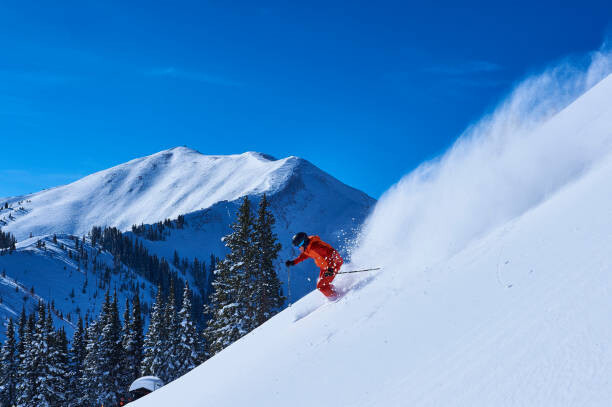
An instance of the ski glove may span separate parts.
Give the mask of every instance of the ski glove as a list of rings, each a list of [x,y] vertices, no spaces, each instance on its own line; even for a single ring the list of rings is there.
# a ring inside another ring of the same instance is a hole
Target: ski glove
[[[328,268],[326,272],[324,274],[325,277],[330,277],[334,275],[334,270],[332,268]]]
[[[295,264],[293,260],[287,260],[285,263],[285,264],[287,267],[294,266]]]

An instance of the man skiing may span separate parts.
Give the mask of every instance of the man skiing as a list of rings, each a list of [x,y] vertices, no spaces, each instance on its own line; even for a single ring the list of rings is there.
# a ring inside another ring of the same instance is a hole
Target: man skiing
[[[331,283],[343,264],[343,260],[339,253],[330,245],[322,240],[317,236],[309,236],[303,232],[299,232],[293,237],[292,242],[294,246],[298,247],[301,253],[295,260],[287,260],[285,264],[288,267],[293,266],[311,257],[320,269],[320,272],[317,284],[317,289],[328,298],[333,299],[339,295]]]

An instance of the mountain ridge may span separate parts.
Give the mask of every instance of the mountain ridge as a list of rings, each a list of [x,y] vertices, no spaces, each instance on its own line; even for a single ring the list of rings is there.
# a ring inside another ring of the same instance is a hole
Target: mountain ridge
[[[21,213],[11,213],[14,220],[6,219],[6,210],[0,212],[0,219],[4,220],[3,229],[12,233],[20,240],[28,237],[52,233],[85,234],[93,225],[114,226],[125,231],[135,224],[156,222],[208,208],[220,201],[233,201],[248,195],[275,194],[296,176],[307,174],[334,185],[339,190],[346,190],[372,205],[374,200],[362,192],[347,186],[303,159],[294,156],[278,159],[263,153],[252,152],[230,155],[204,155],[187,147],[176,147],[147,156],[134,159],[122,164],[91,174],[72,183],[34,193],[0,200],[14,205],[20,202]],[[39,207],[51,214],[41,214]]]

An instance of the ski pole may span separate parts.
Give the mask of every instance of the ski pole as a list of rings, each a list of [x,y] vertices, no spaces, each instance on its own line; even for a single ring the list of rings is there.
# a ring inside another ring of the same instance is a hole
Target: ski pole
[[[378,268],[373,268],[358,270],[348,271],[335,273],[338,274],[346,274],[363,272],[370,271],[380,270],[382,268],[380,267],[376,267]]]
[[[287,267],[288,279],[288,307],[291,307],[291,293],[290,276],[290,267]]]

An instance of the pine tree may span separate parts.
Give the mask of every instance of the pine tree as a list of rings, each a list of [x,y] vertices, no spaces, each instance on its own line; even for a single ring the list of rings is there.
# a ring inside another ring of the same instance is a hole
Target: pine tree
[[[124,325],[122,337],[122,342],[124,354],[124,362],[122,386],[127,391],[131,383],[140,376],[140,367],[142,360],[142,345],[143,341],[142,332],[142,321],[140,313],[140,305],[137,293],[133,300],[133,305],[130,310],[129,302],[126,298],[126,304],[124,316]]]
[[[282,294],[281,285],[274,267],[274,262],[278,257],[281,246],[273,229],[275,222],[274,216],[269,209],[269,201],[264,193],[259,205],[253,240],[256,251],[256,279],[252,300],[254,314],[253,319],[255,323],[255,327],[260,325],[276,313],[282,306],[285,299]]]
[[[139,295],[137,292],[134,296],[133,301],[130,320],[129,338],[128,342],[129,352],[126,358],[131,364],[126,374],[130,379],[130,383],[139,377],[140,377],[140,368],[143,358],[143,344],[144,340],[143,333],[143,327],[144,323],[142,318]]]
[[[32,399],[28,402],[27,406],[36,406],[45,407],[52,406],[53,396],[53,389],[52,384],[53,378],[53,374],[50,362],[51,344],[51,328],[44,305],[41,301],[38,311],[38,318],[36,322],[35,329],[30,348],[30,363],[29,370],[34,374],[34,391]]]
[[[82,396],[80,389],[81,388],[80,383],[82,378],[84,365],[86,354],[85,332],[82,319],[79,315],[79,318],[76,329],[74,333],[72,345],[69,356],[70,363],[69,366],[70,373],[69,374],[69,391],[66,398],[66,405],[73,407],[77,407],[81,405],[79,400]]]
[[[197,331],[192,316],[191,291],[186,281],[183,296],[183,303],[178,315],[179,323],[179,329],[177,337],[179,341],[177,349],[176,358],[178,365],[175,373],[177,378],[183,375],[196,367],[199,359]]]
[[[158,376],[167,383],[176,379],[177,377],[177,369],[180,362],[177,359],[177,355],[179,344],[178,334],[179,330],[176,308],[175,288],[173,280],[171,282],[168,301],[166,302],[164,314],[165,326],[166,333],[163,341],[162,350],[164,365],[159,368],[161,376]]]
[[[25,306],[23,306],[22,311],[19,318],[18,329],[17,331],[18,333],[19,342],[17,346],[17,351],[18,355],[22,355],[24,352],[25,343],[24,339],[25,331],[27,328],[27,316],[25,310]]]
[[[51,334],[49,359],[50,381],[50,386],[51,390],[50,397],[50,405],[54,406],[65,405],[70,397],[69,376],[68,342],[65,331],[63,328]]]
[[[85,344],[85,356],[80,381],[79,392],[80,396],[77,405],[97,405],[96,399],[99,385],[98,380],[101,373],[98,366],[99,352],[99,338],[102,324],[102,320],[93,320],[87,328],[84,340]]]
[[[210,298],[214,290],[213,283],[215,279],[215,274],[216,266],[219,260],[212,254],[211,254],[207,272],[206,277],[206,287],[205,291],[206,293],[205,302],[206,304],[210,303]]]
[[[5,233],[0,230],[0,249],[11,248],[9,249],[14,250],[15,245],[16,241],[15,237],[9,232],[10,233]]]
[[[17,348],[15,336],[15,331],[12,319],[9,319],[7,326],[6,339],[0,353],[0,405],[5,406],[10,406],[16,404],[16,396],[17,374],[18,361],[16,352]]]
[[[161,286],[159,286],[155,302],[153,306],[148,330],[144,340],[143,352],[144,354],[141,369],[141,375],[153,375],[159,377],[164,381],[164,354],[166,338],[165,314],[165,310]]]
[[[121,344],[121,329],[116,294],[111,301],[107,290],[101,313],[97,321],[92,322],[87,331],[87,355],[85,359],[83,375],[81,381],[83,392],[81,403],[87,405],[114,405],[118,403],[122,392],[119,381],[122,374],[122,360],[124,356]]]
[[[248,314],[249,306],[248,300],[253,289],[254,280],[252,276],[254,272],[254,249],[252,244],[253,228],[253,220],[249,198],[245,197],[242,204],[239,208],[236,222],[231,225],[232,232],[223,238],[226,246],[230,251],[224,260],[216,265],[215,276],[213,283],[213,292],[209,298],[210,302],[205,309],[210,318],[204,331],[204,339],[206,346],[206,357],[210,357],[229,345],[247,333],[250,323]]]
[[[31,313],[29,316],[26,323],[22,325],[20,320],[20,341],[18,347],[18,351],[19,365],[17,371],[17,405],[22,406],[26,406],[30,405],[32,398],[35,393],[35,373],[32,366],[33,357],[32,353],[33,343],[33,338],[35,331],[35,314]],[[25,310],[22,314],[24,316]]]
[[[112,301],[107,307],[107,312],[100,317],[104,324],[101,331],[100,338],[100,346],[99,367],[102,374],[98,395],[99,395],[98,402],[104,405],[114,405],[119,403],[121,395],[124,391],[121,386],[120,378],[122,377],[122,361],[124,357],[121,341],[121,321],[120,323],[116,292]],[[106,301],[109,302],[109,295],[107,291],[107,297]]]
[[[173,256],[173,265],[176,267],[178,267],[180,263],[180,259],[179,258],[178,253],[175,249]]]
[[[133,362],[132,359],[132,344],[130,343],[131,331],[131,309],[129,299],[126,297],[123,319],[123,326],[121,336],[122,349],[124,357],[122,361],[122,375],[119,379],[121,384],[120,387],[125,390],[126,394],[129,386],[133,379],[126,373],[130,371]]]

